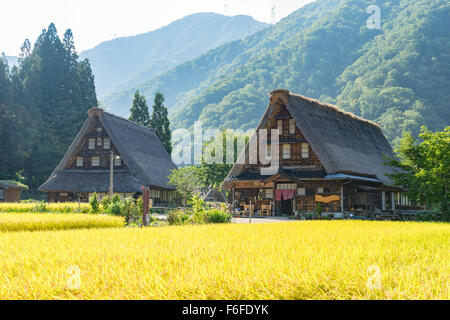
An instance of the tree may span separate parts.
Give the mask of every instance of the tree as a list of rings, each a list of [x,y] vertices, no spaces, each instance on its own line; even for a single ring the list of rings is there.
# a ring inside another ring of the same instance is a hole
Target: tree
[[[412,200],[414,199],[440,211],[446,220],[450,220],[450,196],[449,192],[450,180],[450,126],[445,128],[443,132],[432,132],[423,125],[419,136],[422,141],[416,141],[410,132],[405,132],[396,151],[399,159],[389,158],[387,162],[394,168],[395,173],[389,175],[396,183],[408,190],[408,194]]]
[[[220,186],[236,161],[246,143],[248,142],[249,136],[245,134],[242,135],[235,131],[231,130],[221,130],[216,137],[204,144],[203,151],[202,162],[198,170],[202,187],[206,188],[210,187],[217,190],[221,187]],[[210,157],[216,158],[216,153],[218,148],[222,148],[222,157],[223,155],[222,163],[216,163],[211,159],[207,159]],[[233,163],[227,163],[227,154],[225,154],[231,150],[232,154]],[[231,143],[233,144],[232,148],[227,148],[227,143]],[[239,139],[241,141],[241,145],[237,144]]]
[[[141,95],[140,94],[138,89],[135,93],[134,98],[130,112],[129,120],[142,125],[148,127],[150,123],[150,119],[149,110],[146,100],[145,96]]]
[[[192,199],[193,194],[195,190],[199,186],[200,182],[198,171],[198,167],[192,166],[187,167],[183,167],[176,169],[172,170],[169,176],[169,184],[175,186],[178,193],[184,200],[184,204],[186,207],[188,200]]]
[[[164,95],[158,91],[155,95],[152,116],[150,120],[150,127],[153,128],[170,156],[172,151],[172,147],[171,138],[172,136],[170,128],[170,122],[168,118],[168,114],[167,109],[164,105]]]

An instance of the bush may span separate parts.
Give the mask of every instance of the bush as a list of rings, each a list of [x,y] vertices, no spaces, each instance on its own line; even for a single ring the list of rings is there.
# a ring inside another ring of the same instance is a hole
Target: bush
[[[101,200],[101,204],[103,209],[106,210],[108,207],[112,202],[112,198],[108,195],[106,196]]]
[[[185,213],[180,210],[172,210],[174,211],[170,211],[167,216],[167,220],[170,225],[181,225],[187,223],[190,217],[191,216]]]
[[[37,204],[33,207],[32,212],[40,213],[44,213],[48,212],[47,205],[45,202],[41,202]]]
[[[91,211],[94,213],[99,213],[100,211],[100,205],[97,198],[97,194],[95,192],[90,199]]]
[[[232,216],[230,213],[217,209],[206,210],[207,223],[230,223],[232,218]]]

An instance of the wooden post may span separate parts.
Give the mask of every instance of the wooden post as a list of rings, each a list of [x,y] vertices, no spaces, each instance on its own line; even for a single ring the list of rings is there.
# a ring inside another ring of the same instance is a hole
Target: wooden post
[[[384,191],[382,191],[382,210],[383,212],[386,211],[386,192]]]
[[[142,226],[146,226],[146,220],[147,216],[149,213],[149,188],[144,186],[142,187],[143,193],[143,214],[142,221],[143,219]]]
[[[110,153],[110,184],[109,193],[112,198],[113,195],[113,179],[114,161],[114,155],[112,150]]]
[[[395,211],[396,207],[395,198],[395,192],[391,192],[391,207],[392,211]]]
[[[252,208],[252,199],[250,199],[249,215],[249,223],[251,223],[252,213],[253,209]]]
[[[340,201],[341,209],[342,216],[344,219],[344,188],[342,183],[341,185],[341,197]]]

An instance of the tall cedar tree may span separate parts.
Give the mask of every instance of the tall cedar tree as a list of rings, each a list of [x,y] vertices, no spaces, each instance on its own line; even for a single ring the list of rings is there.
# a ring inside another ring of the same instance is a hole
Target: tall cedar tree
[[[25,40],[22,47],[18,67],[13,67],[7,77],[9,81],[8,90],[0,92],[7,92],[8,103],[0,103],[3,107],[0,128],[1,136],[5,130],[7,136],[17,141],[7,143],[17,143],[18,148],[14,149],[2,142],[2,150],[0,160],[0,177],[16,175],[19,171],[26,177],[25,181],[30,187],[31,191],[36,191],[37,187],[45,181],[62,157],[86,119],[87,110],[98,105],[95,91],[94,78],[88,60],[78,61],[78,56],[75,50],[72,33],[69,29],[65,32],[63,42],[59,37],[55,26],[52,22],[48,28],[43,30],[32,50],[29,40]],[[0,74],[0,82],[6,77]],[[4,160],[9,166],[3,165]],[[5,125],[6,120],[10,122]]]
[[[134,98],[130,112],[129,120],[147,127],[150,125],[150,118],[149,109],[144,95],[140,95],[139,91],[138,89],[135,93]]]
[[[164,95],[158,91],[155,95],[152,116],[150,122],[150,127],[154,129],[157,135],[161,141],[170,156],[172,151],[172,147],[171,138],[172,136],[170,128],[170,122],[168,118],[168,114],[167,109],[164,105]]]

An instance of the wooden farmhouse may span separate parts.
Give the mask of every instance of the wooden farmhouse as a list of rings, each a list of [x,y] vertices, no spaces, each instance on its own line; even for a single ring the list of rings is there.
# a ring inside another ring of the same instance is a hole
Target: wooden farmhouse
[[[234,213],[261,215],[288,215],[317,212],[323,210],[325,215],[328,211],[338,217],[345,213],[357,213],[364,210],[392,211],[396,208],[407,205],[408,201],[401,193],[402,189],[392,186],[392,180],[385,176],[391,169],[384,166],[383,154],[389,156],[393,154],[393,150],[385,138],[379,125],[319,101],[293,94],[286,90],[276,90],[271,93],[269,105],[256,130],[267,129],[266,157],[272,158],[271,129],[279,129],[279,168],[270,175],[261,172],[271,164],[262,164],[260,158],[251,164],[249,160],[249,143],[245,148],[223,183],[222,188],[229,191],[229,202],[233,203]],[[256,138],[256,134],[250,140]]]
[[[19,202],[22,190],[27,189],[28,189],[28,187],[16,181],[8,180],[0,180],[0,202]]]
[[[48,202],[87,201],[90,194],[96,192],[101,198],[109,192],[112,178],[113,193],[129,197],[141,194],[143,186],[150,188],[150,197],[155,205],[169,204],[175,198],[175,187],[168,185],[168,176],[176,166],[160,141],[154,130],[108,113],[98,108],[93,108],[88,111],[89,116],[63,158],[59,163],[45,183],[39,187],[39,191],[47,192]]]

